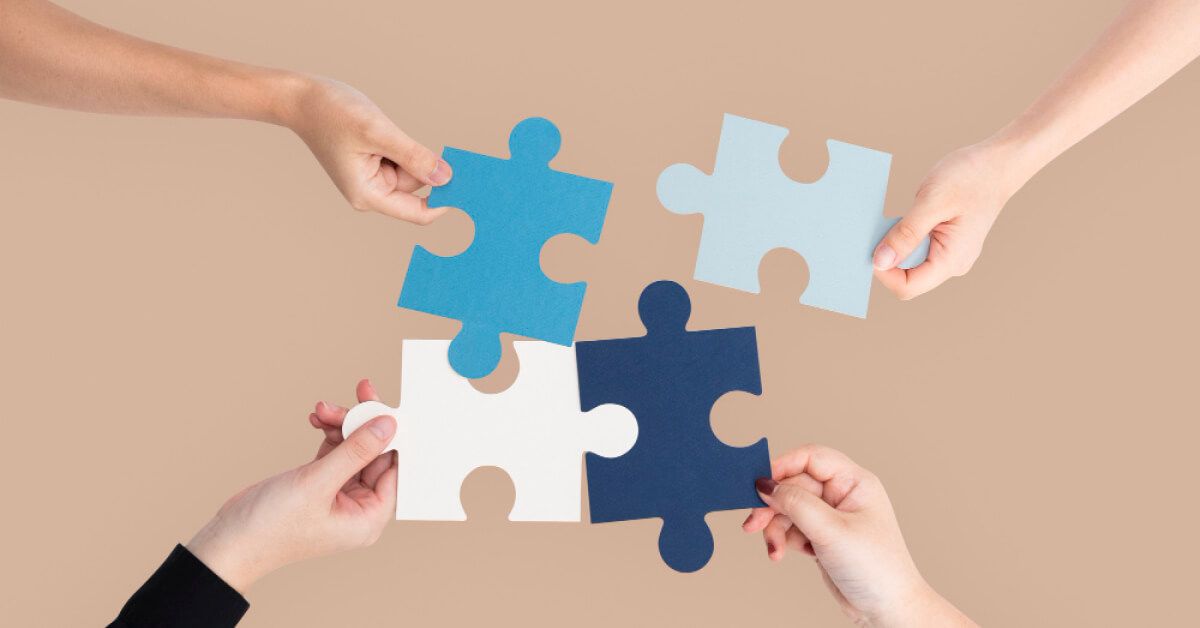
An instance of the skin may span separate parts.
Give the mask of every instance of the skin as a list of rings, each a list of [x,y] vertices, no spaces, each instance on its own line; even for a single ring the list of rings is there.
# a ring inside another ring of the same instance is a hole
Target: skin
[[[1200,0],[1134,0],[1072,66],[1020,116],[985,140],[950,153],[934,166],[921,185],[909,213],[886,234],[874,253],[875,276],[900,299],[910,299],[935,288],[947,280],[968,273],[980,255],[987,235],[1008,200],[1034,175],[1063,152],[1128,108],[1200,55]],[[927,261],[910,270],[894,268],[928,235],[932,241]]]
[[[308,420],[325,434],[313,461],[245,488],[230,498],[186,546],[192,553],[233,588],[243,593],[261,577],[290,563],[374,544],[395,512],[397,472],[394,452],[382,453],[396,431],[396,420],[389,416],[377,417],[343,439],[340,427],[347,410],[321,402]],[[374,389],[366,379],[357,386],[358,401],[379,401]]]
[[[848,616],[860,625],[889,628],[911,626],[975,626],[973,622],[933,590],[921,576],[908,551],[888,496],[878,478],[834,449],[809,444],[783,456],[772,463],[772,478],[762,478],[756,483],[767,507],[753,510],[743,525],[745,532],[762,532],[771,561],[781,561],[790,549],[814,557],[828,587]],[[324,436],[313,461],[243,489],[227,501],[187,545],[188,550],[240,593],[269,573],[294,562],[374,544],[395,512],[397,469],[394,452],[382,453],[397,429],[392,416],[377,417],[343,440],[342,427],[348,409],[321,401],[307,418]],[[362,380],[355,391],[359,402],[380,400],[369,380]]]
[[[328,79],[233,62],[149,42],[99,26],[43,0],[0,0],[0,97],[56,107],[115,114],[226,117],[268,122],[290,129],[305,143],[352,206],[425,225],[442,213],[414,194],[426,185],[443,185],[453,176],[448,165],[427,148],[406,135],[366,96],[346,85]],[[885,237],[873,254],[877,278],[900,297],[907,300],[969,271],[981,252],[986,236],[1008,200],[1049,162],[1153,90],[1200,54],[1200,0],[1134,0],[1076,63],[1020,116],[988,138],[947,155],[928,174],[909,213]],[[811,445],[780,458],[759,488],[768,508],[756,509],[743,525],[747,532],[763,532],[771,560],[782,560],[789,549],[814,556],[831,591],[851,618],[865,626],[974,625],[922,579],[908,551],[880,480],[834,450]],[[391,417],[378,417],[343,441],[340,428],[346,409],[321,402],[309,422],[326,435],[313,461],[248,487],[230,499],[187,545],[192,552],[240,592],[265,574],[295,561],[374,543],[394,512],[396,468],[393,454],[381,454],[397,426]],[[894,268],[928,234],[932,241],[929,260],[910,271]],[[368,381],[358,387],[359,401],[377,399]]]
[[[431,209],[415,192],[427,185],[443,185],[452,178],[450,166],[398,128],[370,99],[349,86],[328,79],[238,63],[149,42],[97,25],[44,0],[0,0],[0,97],[55,107],[110,114],[219,117],[245,119],[270,123],[290,129],[307,145],[343,196],[357,209],[376,212],[424,225],[444,213],[444,208]]]
[[[845,613],[858,625],[884,628],[944,626],[951,627],[977,625],[937,593],[921,576],[904,542],[892,505],[880,480],[839,451],[810,444],[782,456],[772,463],[772,478],[762,478],[755,484],[768,507],[755,509],[742,526],[747,533],[762,532],[771,561],[781,561],[790,550],[813,556],[826,584]]]

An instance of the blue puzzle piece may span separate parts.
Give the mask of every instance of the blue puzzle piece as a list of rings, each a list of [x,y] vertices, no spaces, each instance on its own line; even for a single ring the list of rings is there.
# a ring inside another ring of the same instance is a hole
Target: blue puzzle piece
[[[829,166],[822,179],[810,184],[795,182],[782,173],[777,159],[788,129],[728,114],[724,118],[713,175],[708,175],[688,164],[674,164],[662,172],[657,183],[658,198],[669,211],[682,214],[701,213],[705,217],[695,273],[695,279],[750,292],[759,292],[758,271],[762,257],[774,248],[791,248],[803,257],[809,269],[809,282],[799,301],[803,304],[865,318],[873,272],[872,257],[876,245],[898,218],[884,218],[883,210],[891,159],[890,154],[838,141],[828,140]],[[928,254],[928,239],[899,266],[908,269],[922,262]]]
[[[614,459],[588,453],[586,459],[591,522],[595,523],[661,517],[664,523],[659,537],[659,553],[669,566],[683,573],[701,569],[712,556],[714,541],[704,518],[708,512],[763,506],[754,487],[755,478],[771,476],[767,439],[743,448],[727,446],[715,437],[710,420],[712,406],[722,395],[737,390],[761,395],[755,328],[750,327],[696,331],[684,330],[692,308],[686,291],[677,283],[661,280],[645,288],[639,301],[639,314],[647,332],[643,337],[575,343],[581,408],[584,412],[606,403],[617,403],[633,412],[638,422],[638,438],[630,451]]]
[[[586,288],[585,282],[563,284],[551,280],[540,270],[539,254],[546,241],[557,234],[572,233],[594,244],[599,240],[613,184],[553,170],[548,165],[560,149],[561,135],[553,123],[543,118],[530,118],[518,123],[509,136],[510,159],[503,159],[447,147],[442,154],[455,173],[450,183],[434,188],[428,200],[430,207],[451,206],[464,210],[474,222],[475,236],[470,248],[456,257],[440,257],[419,246],[414,249],[398,306],[460,320],[463,327],[450,344],[449,361],[454,370],[468,379],[485,376],[495,368],[501,357],[500,333],[507,332],[564,345],[572,343]]]

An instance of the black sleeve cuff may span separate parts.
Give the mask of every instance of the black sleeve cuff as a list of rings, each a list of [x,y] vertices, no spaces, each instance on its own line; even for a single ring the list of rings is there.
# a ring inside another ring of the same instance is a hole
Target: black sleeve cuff
[[[177,545],[158,569],[127,602],[110,628],[134,628],[151,627],[174,628],[218,628],[235,626],[249,609],[249,603],[240,594],[221,579],[182,545]]]

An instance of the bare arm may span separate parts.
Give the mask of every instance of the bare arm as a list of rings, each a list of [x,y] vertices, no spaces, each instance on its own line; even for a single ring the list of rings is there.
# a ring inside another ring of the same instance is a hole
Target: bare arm
[[[1130,3],[1090,49],[1023,113],[993,137],[993,142],[1010,145],[1016,152],[1019,168],[1012,173],[1022,184],[1049,162],[1148,94],[1200,55],[1200,0],[1136,0]]]
[[[225,60],[142,40],[93,23],[44,0],[0,0],[0,97],[55,107],[116,114],[229,117],[267,122],[289,127],[307,144],[343,195],[358,209],[375,211],[425,224],[440,214],[411,193],[426,185],[441,185],[450,179],[450,168],[428,149],[407,136],[363,94],[335,81]]]
[[[0,97],[56,107],[115,114],[212,116],[250,119],[282,124],[285,118],[284,106],[295,101],[294,94],[303,87],[303,80],[297,75],[215,58],[139,39],[95,24],[44,0],[0,0]]]
[[[1090,48],[1022,114],[987,140],[953,152],[936,165],[923,183],[912,209],[885,237],[875,251],[876,276],[901,298],[911,298],[938,286],[948,278],[965,274],[977,259],[990,228],[1008,199],[1049,162],[1162,84],[1200,54],[1200,0],[1133,0]],[[929,260],[909,271],[895,268],[927,234],[932,239]]]

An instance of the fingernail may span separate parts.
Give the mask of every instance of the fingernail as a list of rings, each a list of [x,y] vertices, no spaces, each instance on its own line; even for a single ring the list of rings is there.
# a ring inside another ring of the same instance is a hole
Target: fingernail
[[[390,439],[394,432],[395,428],[395,420],[388,416],[382,416],[375,419],[369,423],[368,428],[375,436],[382,440]]]
[[[887,270],[893,267],[896,261],[896,251],[889,245],[885,243],[879,246],[875,252],[873,264],[875,269],[880,270]]]
[[[751,514],[745,520],[742,525],[743,527],[750,523],[754,516],[755,515]]]
[[[430,182],[434,185],[442,185],[448,182],[451,177],[451,170],[449,164],[443,160],[439,159],[433,171],[430,173],[429,178]]]
[[[765,495],[772,495],[776,488],[778,483],[771,478],[764,477],[762,478],[758,478],[755,482],[756,489]]]
[[[767,552],[769,557],[773,556],[773,555],[775,551],[775,547],[772,543],[768,542],[767,545]]]

